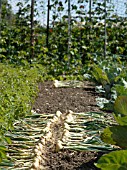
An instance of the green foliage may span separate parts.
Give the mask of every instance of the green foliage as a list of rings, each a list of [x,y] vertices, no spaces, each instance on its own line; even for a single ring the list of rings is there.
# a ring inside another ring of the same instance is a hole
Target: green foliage
[[[5,62],[7,61],[14,64],[22,65],[22,61],[25,60],[29,62],[32,62],[31,53],[30,38],[31,34],[30,23],[30,6],[27,1],[25,5],[25,6],[20,2],[17,3],[17,7],[20,9],[18,11],[15,15],[11,10],[11,6],[2,2],[2,8],[3,8],[6,10],[2,10],[2,23],[0,23],[0,34],[1,38],[0,43],[0,61]],[[45,36],[41,34],[44,33],[45,29],[36,21],[35,20],[34,27],[35,25],[34,32],[34,51],[36,62],[38,58],[39,61],[41,56],[41,61],[44,53],[45,54],[44,50],[43,49],[45,42]],[[8,16],[9,14],[8,18],[4,17],[4,11],[6,15],[8,13],[9,13]],[[35,12],[35,16],[37,17],[37,12]]]
[[[124,86],[120,84],[116,84],[113,89],[114,90],[116,91],[118,97],[119,96],[123,96],[121,95],[127,96],[127,90]]]
[[[108,154],[103,155],[99,160],[97,164],[95,164],[96,166],[102,170],[126,170],[127,168],[127,160],[126,162],[127,158],[127,150],[121,150],[119,151],[114,151]]]
[[[115,168],[116,170],[123,169],[127,169],[127,165],[126,161],[127,157],[127,120],[127,96],[119,96],[116,100],[114,106],[114,116],[116,120],[119,125],[114,125],[105,129],[101,135],[102,140],[106,143],[107,143],[119,146],[121,148],[126,150],[112,152],[108,154],[101,157],[96,165],[97,167],[102,169],[102,170]]]
[[[103,132],[101,136],[102,140],[106,143],[107,143],[119,146],[120,147],[123,149],[127,149],[127,126],[116,125],[116,126],[107,127]]]
[[[127,125],[127,96],[118,96],[114,104],[114,113],[115,115],[114,116],[117,122],[121,125]]]
[[[117,96],[115,95],[117,92],[116,89],[117,88],[120,92],[120,88],[116,86],[120,86],[122,78],[122,77],[126,77],[126,68],[120,63],[122,62],[116,61],[113,64],[113,58],[107,58],[102,61],[98,62],[98,65],[94,64],[91,71],[93,81],[98,85],[102,85],[102,95],[108,99],[113,99],[112,101],[114,104],[114,99],[119,95],[117,94]],[[123,92],[125,92],[125,87],[124,90]]]
[[[38,73],[36,69],[30,68],[28,70],[23,69],[22,67],[12,68],[9,66],[5,66],[1,64],[0,67],[1,72],[0,75],[1,82],[0,83],[0,96],[1,100],[0,101],[1,119],[5,121],[6,123],[6,127],[3,123],[1,128],[5,128],[9,129],[11,126],[11,122],[12,124],[14,119],[18,119],[20,117],[24,117],[24,115],[30,111],[30,108],[31,102],[37,91],[36,83],[38,79]],[[8,120],[8,124],[7,122]]]
[[[104,19],[104,9],[105,5],[103,2],[99,3],[96,1],[92,4],[93,8],[92,15],[97,17],[90,18],[89,11],[85,10],[85,6],[87,6],[90,1],[77,1],[78,5],[76,4],[72,4],[71,9],[72,13],[71,28],[71,34],[72,35],[68,35],[68,24],[67,20],[68,16],[62,12],[66,8],[68,1],[53,0],[50,9],[53,13],[52,23],[49,29],[49,41],[48,50],[46,47],[46,27],[41,25],[37,20],[38,16],[37,5],[38,4],[35,0],[35,9],[34,16],[35,21],[34,24],[34,48],[33,46],[34,54],[34,58],[31,58],[31,53],[30,38],[31,34],[30,25],[30,5],[27,0],[24,5],[20,2],[16,3],[19,9],[17,13],[13,14],[11,7],[6,0],[2,4],[3,9],[2,10],[1,34],[0,47],[0,61],[5,62],[8,60],[10,63],[23,64],[22,61],[26,60],[29,62],[35,62],[43,64],[50,67],[48,67],[49,74],[57,77],[61,75],[76,75],[83,74],[87,71],[83,69],[88,66],[94,62],[98,64],[99,60],[103,61],[102,60],[104,49],[104,24],[100,21]],[[121,55],[126,54],[126,42],[123,41],[127,38],[126,28],[125,30],[126,24],[125,20],[121,18],[117,16],[112,21],[108,20],[107,21],[107,54]],[[111,3],[107,1],[107,13],[112,19],[111,13],[112,7]],[[68,40],[69,36],[71,40],[70,47],[70,51],[68,51]],[[116,25],[117,21],[121,22],[123,27],[118,26]],[[76,15],[76,19],[73,15],[73,11]],[[97,60],[95,55],[99,56]]]
[[[5,150],[6,152],[5,144],[11,142],[9,138],[5,136],[6,131],[13,129],[13,124],[16,119],[20,119],[29,114],[31,114],[31,108],[38,91],[37,82],[40,81],[41,76],[39,75],[44,75],[43,71],[44,71],[42,67],[38,65],[39,66],[34,67],[30,67],[27,65],[24,67],[18,67],[1,64],[0,65],[0,114],[0,160],[6,157]]]
[[[1,160],[6,158],[6,154],[7,148],[5,146],[1,145],[0,146],[0,162],[3,161]]]
[[[97,83],[102,85],[105,86],[106,84],[110,84],[110,82],[107,75],[105,71],[104,71],[96,65],[93,65],[92,70],[92,74]]]
[[[118,97],[115,102],[114,105],[114,111],[116,116],[119,116],[124,117],[122,116],[127,116],[127,96],[118,96]]]

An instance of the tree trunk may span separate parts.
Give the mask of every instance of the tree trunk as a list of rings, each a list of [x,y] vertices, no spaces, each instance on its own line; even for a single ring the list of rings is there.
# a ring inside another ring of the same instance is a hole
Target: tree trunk
[[[31,53],[31,59],[35,58],[34,57],[34,0],[31,0],[31,35],[30,39]]]
[[[48,4],[47,15],[47,32],[46,43],[48,49],[49,47],[49,26],[50,12],[50,0],[48,0]]]
[[[107,44],[107,36],[106,23],[107,12],[106,9],[106,0],[104,2],[105,12],[104,16],[105,14],[104,24],[104,59],[106,57],[106,53],[107,47],[106,48]]]
[[[70,54],[71,40],[71,12],[70,8],[71,8],[70,0],[68,0],[68,53],[69,63],[70,61]]]

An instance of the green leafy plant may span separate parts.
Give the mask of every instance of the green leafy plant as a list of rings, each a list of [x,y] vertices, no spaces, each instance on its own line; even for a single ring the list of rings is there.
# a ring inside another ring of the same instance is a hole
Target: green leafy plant
[[[11,142],[9,138],[4,136],[5,135],[7,131],[11,131],[13,128],[13,124],[16,120],[24,118],[26,115],[31,114],[31,108],[38,91],[38,81],[40,81],[44,78],[41,77],[45,75],[44,70],[42,66],[38,64],[39,65],[31,65],[31,67],[28,65],[26,63],[24,67],[20,66],[19,66],[0,64],[0,115],[0,161],[4,158],[6,157],[6,152],[7,148],[5,146],[6,144]]]
[[[120,150],[119,151],[115,151],[108,154],[103,155],[99,160],[96,165],[97,167],[103,169],[101,170],[112,169],[117,169],[115,170],[123,169],[127,169],[127,161],[126,163],[127,155],[127,96],[119,96],[116,100],[114,106],[114,117],[117,123],[118,124],[106,128],[101,135],[102,140],[106,143],[118,146]]]
[[[118,170],[126,170],[127,168],[127,160],[126,162],[127,158],[127,150],[122,150],[118,151],[114,151],[108,154],[103,155],[99,160],[97,164],[95,164],[96,166],[102,170],[115,170],[113,169]]]
[[[124,68],[123,69],[120,63],[116,61],[115,64],[111,64],[114,62],[109,58],[106,62],[104,59],[104,61],[97,65],[95,63],[92,67],[92,71],[91,72],[93,79],[94,82],[98,85],[102,85],[103,90],[103,94],[107,99],[111,99],[112,95],[112,91],[116,91],[114,87],[117,85],[119,85],[121,82],[121,78],[125,76],[127,74],[125,74],[126,72]],[[109,62],[111,62],[110,66],[109,63]]]
[[[92,74],[96,82],[97,83],[102,85],[103,86],[107,85],[105,84],[110,84],[110,82],[107,75],[105,71],[98,66],[97,65],[93,65],[95,66],[92,66]]]

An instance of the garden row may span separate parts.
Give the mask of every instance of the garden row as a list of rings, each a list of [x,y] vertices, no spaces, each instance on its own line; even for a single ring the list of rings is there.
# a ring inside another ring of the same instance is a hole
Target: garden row
[[[101,135],[101,139],[106,143],[115,145],[120,147],[117,151],[110,152],[109,154],[106,154],[101,157],[96,165],[97,167],[103,169],[101,170],[112,169],[127,169],[127,165],[126,161],[127,157],[127,108],[127,76],[126,61],[122,63],[119,57],[115,58],[111,57],[113,58],[106,58],[105,60],[101,61],[98,60],[98,65],[94,64],[92,68],[92,77],[96,83],[96,91],[99,92],[100,96],[101,97],[97,99],[98,104],[102,109],[107,111],[108,112],[113,113],[114,118],[116,122],[116,125],[108,126],[110,127],[105,128],[102,134]]]
[[[39,69],[38,69],[34,67],[19,67],[0,63],[0,68],[0,163],[2,159],[6,157],[5,150],[6,152],[6,147],[4,146],[8,143],[12,143],[11,142],[10,138],[6,137],[5,138],[5,133],[12,130],[13,128],[13,124],[16,120],[24,118],[26,115],[31,114],[31,110],[32,104],[33,103],[38,92],[38,83],[41,79],[41,74],[39,73]]]
[[[102,157],[96,165],[104,170],[108,167],[107,166],[111,167],[115,167],[117,169],[123,165],[123,170],[127,168],[126,160],[127,156],[127,144],[126,146],[127,140],[127,102],[127,75],[126,62],[121,62],[120,58],[107,57],[102,61],[100,57],[98,57],[95,64],[89,65],[88,69],[83,71],[86,73],[83,75],[78,75],[81,80],[88,79],[95,82],[96,86],[96,90],[99,94],[100,98],[97,99],[98,105],[104,110],[109,111],[113,113],[116,124],[111,126],[107,127],[102,134],[101,137],[104,142],[110,144],[115,145],[120,148],[118,151],[114,151],[109,154]],[[1,78],[0,87],[0,133],[0,161],[6,157],[6,152],[7,148],[5,147],[7,143],[11,143],[10,137],[5,136],[5,132],[13,130],[13,125],[15,120],[22,119],[26,116],[31,114],[31,107],[38,92],[38,88],[37,86],[39,81],[51,78],[51,76],[47,75],[45,68],[38,64],[34,65],[28,65],[26,61],[24,68],[23,66],[19,66],[4,64],[0,64],[0,80]],[[71,75],[69,75],[66,78],[65,75],[59,75],[59,79],[75,79],[78,78]],[[119,159],[121,156],[122,153],[122,159]]]

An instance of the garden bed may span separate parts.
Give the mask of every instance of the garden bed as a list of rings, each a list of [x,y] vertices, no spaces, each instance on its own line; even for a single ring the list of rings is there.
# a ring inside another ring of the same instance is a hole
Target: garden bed
[[[23,119],[19,120],[14,123],[14,130],[6,132],[6,136],[11,138],[12,142],[8,147],[8,151],[7,156],[9,162],[4,161],[0,166],[1,169],[5,168],[8,170],[10,169],[21,170],[25,169],[38,170],[97,170],[94,164],[102,154],[109,152],[114,149],[112,145],[108,145],[102,142],[100,138],[100,134],[105,127],[113,123],[111,114],[104,113],[97,107],[96,102],[97,93],[95,92],[95,88],[93,84],[87,81],[83,82],[73,81],[66,82],[50,81],[46,81],[48,82],[39,83],[39,92],[32,109],[32,115],[28,115]]]
[[[45,113],[49,114],[53,113],[55,114],[58,110],[62,112],[62,113],[66,113],[70,110],[77,113],[80,112],[92,112],[90,111],[97,112],[101,112],[97,106],[96,105],[96,100],[97,94],[96,94],[94,86],[90,83],[86,81],[85,83],[84,81],[84,87],[77,88],[71,87],[62,87],[58,88],[54,87],[54,85],[52,81],[47,81],[49,82],[41,83],[39,85],[39,89],[40,91],[33,107],[33,110],[35,110],[39,113]],[[98,158],[102,155],[102,152],[86,151],[76,151],[65,149],[61,151],[55,153],[53,150],[49,149],[46,156],[48,161],[47,162],[47,169],[50,170],[84,170],[93,170],[98,169],[94,166],[94,162],[96,162]]]

